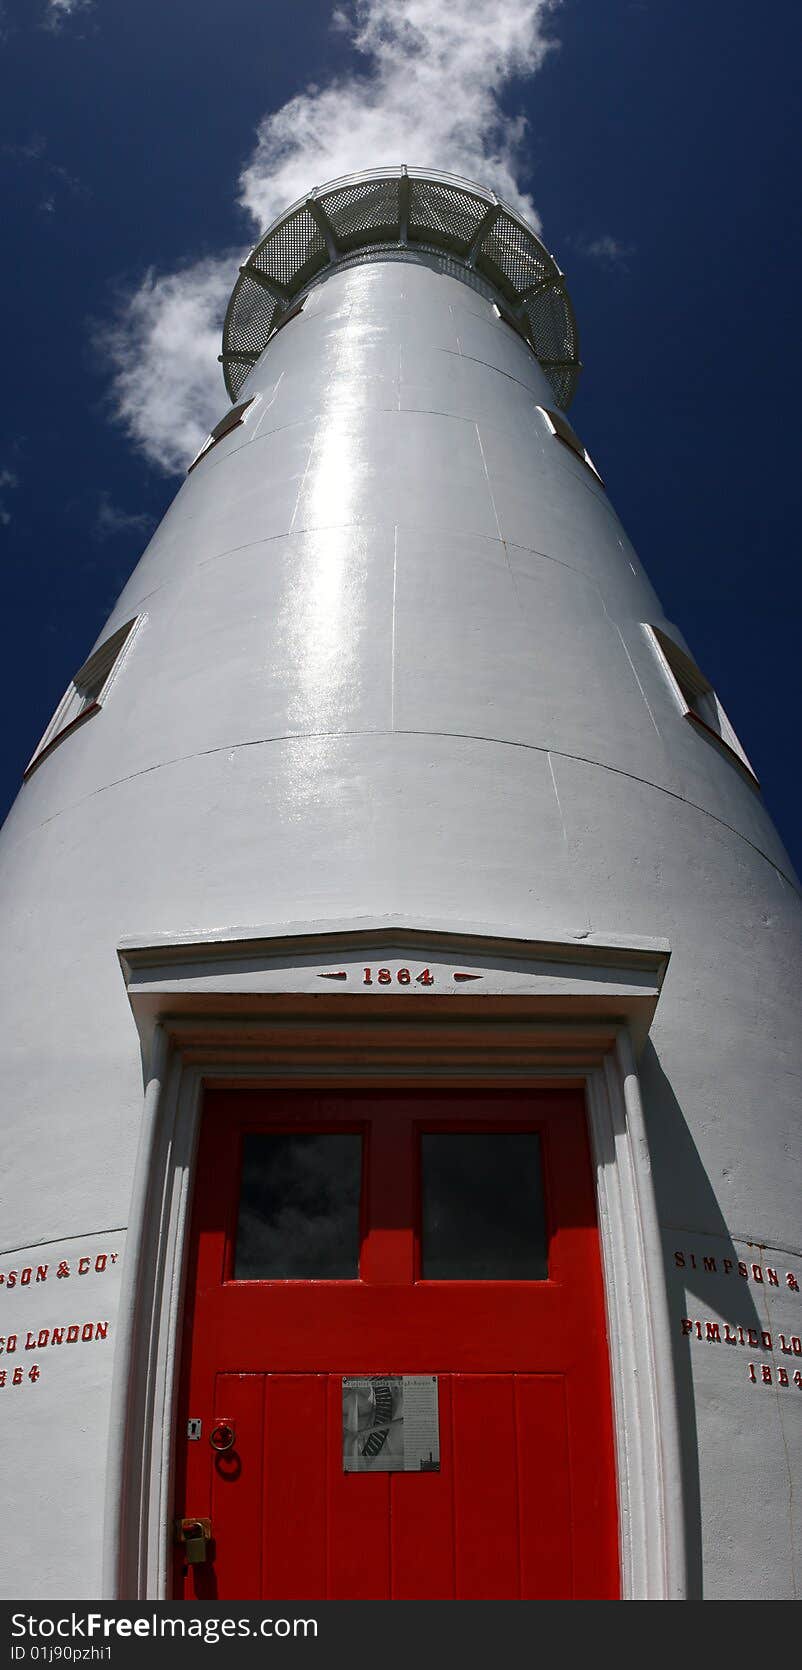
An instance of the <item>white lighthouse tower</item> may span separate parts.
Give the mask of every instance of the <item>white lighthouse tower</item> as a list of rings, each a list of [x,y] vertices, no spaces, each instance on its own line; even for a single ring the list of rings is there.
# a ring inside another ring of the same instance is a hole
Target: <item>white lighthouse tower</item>
[[[231,405],[206,443],[36,751],[2,837],[4,1170],[0,1279],[0,1389],[7,1442],[2,1586],[9,1596],[289,1598],[789,1597],[798,1592],[802,1356],[797,885],[737,735],[677,627],[667,619],[607,498],[599,469],[566,419],[580,364],[565,278],[533,232],[490,192],[449,175],[397,167],[322,186],[279,218],[242,267],[227,314],[222,360]]]

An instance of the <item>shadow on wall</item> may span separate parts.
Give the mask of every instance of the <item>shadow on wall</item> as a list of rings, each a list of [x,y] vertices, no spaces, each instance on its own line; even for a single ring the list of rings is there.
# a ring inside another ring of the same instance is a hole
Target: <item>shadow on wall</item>
[[[679,1183],[683,1205],[683,1224],[675,1229],[678,1247],[698,1236],[702,1241],[716,1236],[715,1255],[719,1267],[724,1258],[731,1259],[734,1272],[743,1256],[743,1245],[736,1249],[679,1104],[650,1039],[645,1046],[639,1067],[658,1216],[664,1228],[676,1222]],[[754,1329],[759,1336],[766,1323],[757,1311],[751,1287],[745,1280],[722,1281],[715,1295],[715,1309],[711,1307],[710,1275],[699,1266],[695,1272],[687,1256],[685,1266],[679,1269],[668,1251],[665,1266],[680,1426],[682,1480],[688,1565],[688,1599],[703,1599],[703,1561],[698,1436],[692,1372],[692,1343],[681,1325],[691,1312],[686,1290],[699,1296],[701,1313],[729,1326],[732,1333]],[[746,1355],[738,1348],[739,1362]]]

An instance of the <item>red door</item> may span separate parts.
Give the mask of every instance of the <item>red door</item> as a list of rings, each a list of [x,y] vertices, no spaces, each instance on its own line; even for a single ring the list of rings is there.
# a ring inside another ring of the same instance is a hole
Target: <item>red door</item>
[[[212,1521],[206,1561],[189,1564],[177,1547],[175,1594],[189,1598],[254,1599],[615,1597],[618,1593],[618,1545],[608,1360],[598,1238],[583,1099],[578,1091],[207,1091],[194,1208],[178,1426],[176,1515]]]

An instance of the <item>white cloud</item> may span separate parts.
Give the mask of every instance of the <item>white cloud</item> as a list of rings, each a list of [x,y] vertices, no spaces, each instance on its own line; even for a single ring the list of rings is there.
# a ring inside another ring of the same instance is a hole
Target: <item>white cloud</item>
[[[575,240],[575,246],[579,252],[603,266],[614,267],[626,267],[635,247],[625,243],[609,234],[603,234],[591,240]]]
[[[150,271],[121,307],[115,324],[101,332],[101,344],[115,369],[111,395],[113,411],[143,455],[166,474],[181,473],[227,404],[218,361],[222,317],[242,253],[199,261],[186,269],[160,275]]]
[[[2,147],[2,154],[10,157],[17,161],[26,162],[40,159],[44,154],[46,147],[46,140],[43,135],[34,133],[28,141],[17,143],[4,143]]]
[[[7,468],[2,468],[0,472],[0,525],[5,526],[9,525],[12,519],[11,515],[6,506],[5,499],[8,491],[12,491],[18,487],[19,481],[17,473]]]
[[[534,204],[518,183],[526,134],[526,119],[503,111],[500,98],[514,80],[535,74],[553,47],[543,29],[559,0],[377,0],[353,0],[332,10],[331,25],[348,38],[356,59],[355,69],[323,86],[310,86],[260,121],[254,151],[241,171],[239,200],[252,221],[254,237],[293,201],[317,185],[354,170],[401,163],[457,172],[491,187],[538,226]],[[204,259],[175,273],[149,273],[122,307],[116,325],[104,338],[114,364],[113,409],[138,450],[168,473],[186,467],[226,401],[217,362],[223,313],[242,253]]]
[[[147,512],[127,512],[113,502],[108,492],[104,491],[100,494],[94,526],[95,538],[101,542],[120,534],[137,531],[143,534],[154,526],[152,517]]]
[[[35,181],[39,181],[40,187],[45,187],[44,194],[37,205],[40,212],[54,213],[63,191],[67,191],[74,196],[86,197],[88,192],[82,181],[61,164],[52,162],[47,155],[47,141],[43,135],[34,133],[29,140],[16,143],[4,143],[0,148],[0,154],[8,158],[19,167],[32,170]]]
[[[45,21],[47,27],[54,30],[61,28],[66,20],[79,12],[86,11],[94,4],[94,0],[46,0]]]
[[[526,129],[524,118],[505,115],[498,98],[512,78],[533,75],[551,48],[542,26],[554,7],[552,0],[434,0],[358,0],[352,8],[337,7],[332,21],[349,37],[361,68],[323,88],[308,88],[259,123],[255,152],[241,174],[241,201],[261,227],[313,186],[357,169],[402,163],[450,170],[489,185],[537,224],[532,198],[519,190],[518,175]]]

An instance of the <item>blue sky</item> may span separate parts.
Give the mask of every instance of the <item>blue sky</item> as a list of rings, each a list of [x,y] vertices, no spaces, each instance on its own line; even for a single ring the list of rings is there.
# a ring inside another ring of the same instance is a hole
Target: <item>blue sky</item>
[[[215,362],[218,300],[265,214],[337,171],[344,143],[389,144],[387,155],[363,155],[361,166],[403,161],[455,168],[532,201],[546,241],[569,276],[586,366],[571,418],[605,477],[611,497],[658,592],[720,696],[762,781],[768,805],[799,868],[800,830],[799,470],[797,309],[802,277],[795,103],[800,5],[783,0],[766,10],[726,0],[506,0],[394,0],[395,10],[432,29],[463,13],[461,31],[404,60],[404,41],[385,46],[389,0],[365,0],[356,37],[351,8],[310,0],[5,0],[0,6],[0,172],[8,254],[2,265],[5,390],[0,429],[0,537],[7,604],[3,614],[3,654],[12,696],[0,745],[0,815],[15,797],[23,768],[73,671],[81,664],[181,478],[163,469],[228,405]],[[147,332],[154,313],[175,327],[180,350],[166,364]],[[462,107],[455,119],[448,53],[458,54]],[[436,155],[399,152],[407,124]],[[342,80],[336,102],[325,96],[333,77]],[[361,126],[340,116],[368,109]]]

